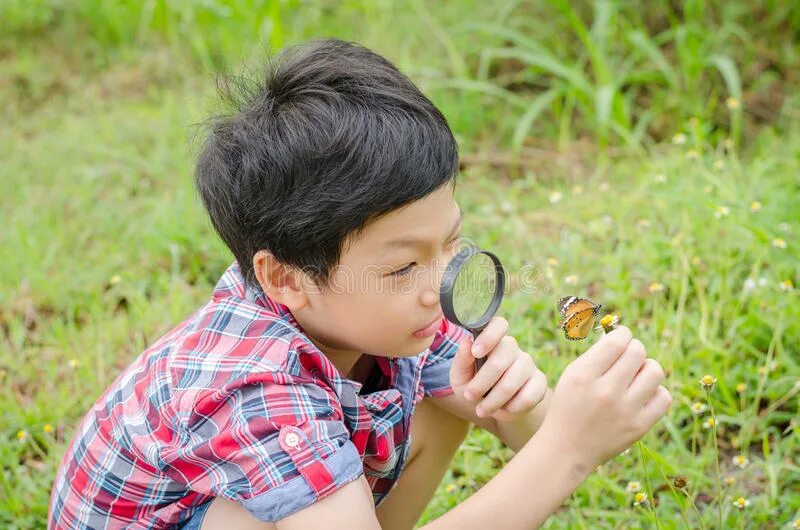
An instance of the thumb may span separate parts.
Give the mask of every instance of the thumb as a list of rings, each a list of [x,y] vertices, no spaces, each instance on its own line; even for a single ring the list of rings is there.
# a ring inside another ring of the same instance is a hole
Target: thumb
[[[452,361],[450,371],[450,379],[451,387],[456,388],[466,385],[475,376],[475,358],[471,352],[471,346],[473,342],[473,338],[468,334],[461,342],[459,348]]]

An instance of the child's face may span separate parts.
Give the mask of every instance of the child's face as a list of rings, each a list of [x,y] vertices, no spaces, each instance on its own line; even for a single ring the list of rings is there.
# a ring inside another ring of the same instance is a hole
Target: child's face
[[[447,184],[432,194],[369,223],[357,239],[346,245],[339,263],[332,274],[330,287],[321,291],[312,289],[306,292],[307,304],[293,312],[301,326],[325,352],[326,347],[340,353],[367,353],[380,356],[400,357],[418,355],[430,346],[443,317],[439,301],[439,285],[446,265],[458,251],[460,243],[461,212],[453,196],[453,184]],[[421,335],[414,332],[435,322],[434,330]]]

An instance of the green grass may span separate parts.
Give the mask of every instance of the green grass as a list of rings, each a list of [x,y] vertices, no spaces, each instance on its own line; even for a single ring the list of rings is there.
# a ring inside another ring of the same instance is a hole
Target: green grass
[[[256,64],[264,45],[280,46],[319,34],[356,39],[384,54],[412,75],[445,112],[459,138],[466,163],[456,194],[465,213],[465,234],[500,255],[513,279],[502,309],[514,334],[552,381],[587,344],[568,343],[556,328],[555,299],[566,294],[585,294],[621,316],[670,374],[666,382],[676,399],[669,416],[644,438],[648,489],[661,528],[701,527],[691,497],[707,528],[723,527],[777,528],[800,516],[800,453],[799,256],[800,147],[796,87],[798,9],[780,1],[757,8],[746,2],[687,3],[681,13],[644,9],[637,3],[515,3],[471,6],[417,2],[263,3],[204,2],[170,9],[165,2],[5,2],[0,9],[5,28],[0,41],[0,107],[7,126],[0,129],[3,229],[0,233],[0,527],[43,528],[54,471],[76,424],[106,386],[147,345],[205,301],[231,257],[211,229],[190,185],[197,123],[215,109],[212,72]],[[598,469],[547,524],[546,528],[637,528],[653,526],[653,512],[631,506],[634,494],[624,491],[628,481],[647,482],[640,452],[634,449]],[[471,494],[511,458],[511,452],[482,430],[472,431],[422,520],[434,519]],[[719,423],[717,434],[722,478],[733,477],[719,504],[713,436],[688,406],[707,399],[697,380],[706,372],[719,378],[710,398]],[[676,473],[689,477],[688,495],[676,496],[668,484]],[[752,462],[744,469],[735,469],[730,458],[742,452]],[[741,513],[731,503],[741,494],[752,503]],[[519,285],[533,281],[538,291],[525,293]],[[685,135],[685,143],[670,144],[676,133]],[[741,106],[728,109],[727,98],[735,97]],[[527,264],[536,274],[516,275]]]

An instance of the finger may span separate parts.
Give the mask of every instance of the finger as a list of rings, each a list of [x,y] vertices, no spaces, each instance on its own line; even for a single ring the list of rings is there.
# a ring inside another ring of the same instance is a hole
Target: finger
[[[654,359],[647,359],[641,369],[633,380],[629,388],[628,395],[635,402],[645,404],[654,394],[664,379],[664,373],[659,363]]]
[[[475,360],[470,351],[473,339],[468,333],[462,340],[456,353],[451,363],[450,374],[450,382],[452,388],[458,388],[464,386],[472,379],[475,374]]]
[[[632,332],[625,326],[620,326],[611,332],[605,335],[588,350],[575,361],[586,366],[589,371],[596,375],[602,375],[612,366],[626,349],[632,338]]]
[[[647,359],[647,354],[644,345],[637,339],[632,339],[625,350],[603,376],[613,379],[615,385],[619,385],[623,388],[627,388]]]
[[[502,407],[515,396],[532,376],[532,369],[533,363],[531,358],[526,355],[519,355],[516,359],[492,388],[483,400],[476,406],[476,413],[482,417],[488,416]]]
[[[483,357],[488,352],[492,351],[502,338],[507,334],[509,327],[507,320],[503,317],[495,316],[490,321],[481,333],[476,337],[472,347],[472,354],[477,358]]]
[[[539,405],[545,396],[548,388],[546,375],[537,369],[534,374],[517,393],[501,409],[513,413],[518,413],[530,410]]]
[[[506,335],[488,356],[486,362],[468,384],[465,390],[465,397],[471,400],[475,400],[482,396],[495,385],[501,377],[517,358],[519,351],[516,340],[512,337]]]
[[[663,386],[658,386],[654,394],[646,404],[641,412],[643,423],[647,426],[647,430],[662,417],[666,414],[672,402],[672,397],[668,390]]]

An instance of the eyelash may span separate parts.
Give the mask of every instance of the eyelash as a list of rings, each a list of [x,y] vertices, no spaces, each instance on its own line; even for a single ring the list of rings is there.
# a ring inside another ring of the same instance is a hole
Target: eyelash
[[[413,262],[399,270],[390,274],[393,276],[401,277],[408,275],[413,269],[417,265],[416,262]],[[454,246],[462,240],[460,235],[448,243],[448,246]]]

